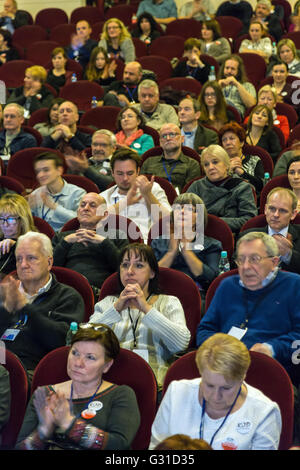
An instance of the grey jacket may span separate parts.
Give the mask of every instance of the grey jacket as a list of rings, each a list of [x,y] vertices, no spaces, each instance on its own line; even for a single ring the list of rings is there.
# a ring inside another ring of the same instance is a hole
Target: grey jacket
[[[135,53],[135,48],[133,42],[130,38],[127,38],[120,44],[121,56],[125,62],[126,63],[130,62],[135,61],[136,56]],[[103,47],[107,52],[108,49],[108,45],[106,40],[105,39],[101,39],[98,44],[99,47]]]

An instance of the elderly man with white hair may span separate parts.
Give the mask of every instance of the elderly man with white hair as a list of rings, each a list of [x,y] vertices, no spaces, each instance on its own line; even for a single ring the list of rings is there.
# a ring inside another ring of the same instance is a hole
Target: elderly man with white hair
[[[20,358],[30,377],[39,361],[50,351],[61,346],[65,345],[66,335],[72,321],[82,322],[84,317],[84,304],[81,295],[71,287],[57,281],[51,270],[53,262],[53,253],[51,241],[45,234],[34,232],[28,232],[18,238],[15,254],[16,258],[17,278],[9,277],[2,281],[0,293],[2,303],[0,309],[0,339],[5,342],[6,347]]]

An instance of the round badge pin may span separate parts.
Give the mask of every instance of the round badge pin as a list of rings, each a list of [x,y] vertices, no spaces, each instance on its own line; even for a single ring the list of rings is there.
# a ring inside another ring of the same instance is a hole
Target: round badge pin
[[[96,416],[96,411],[91,410],[87,409],[83,410],[81,414],[82,418],[86,419],[90,419]]]
[[[133,147],[136,148],[141,148],[141,144],[137,142],[133,144]]]
[[[98,411],[102,409],[103,407],[103,403],[100,401],[95,400],[90,403],[89,402],[88,408],[89,410],[97,412]]]

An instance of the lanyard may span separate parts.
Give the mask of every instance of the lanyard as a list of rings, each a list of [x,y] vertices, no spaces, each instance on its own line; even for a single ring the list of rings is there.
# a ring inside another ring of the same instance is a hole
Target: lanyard
[[[210,441],[210,446],[211,444],[211,447],[215,437],[225,423],[235,404],[239,396],[241,391],[241,387],[240,387],[238,392],[233,403],[227,413],[222,422],[213,435]],[[205,399],[203,397],[202,410],[200,426],[200,431],[199,433],[200,439],[203,439],[204,425],[204,418],[206,403]]]
[[[69,399],[70,407],[70,411],[73,416],[73,401],[72,403],[73,397],[73,381],[71,384],[70,401]],[[101,386],[103,381],[102,377],[101,380],[95,392],[91,398],[89,400],[86,407],[87,409],[89,405],[92,402]],[[76,416],[77,419],[81,414],[81,412],[79,412]]]
[[[137,86],[134,87],[132,91],[131,90],[128,86],[124,85],[124,87],[125,87],[128,94],[130,98],[130,101],[133,103],[135,103],[135,101],[133,97],[134,92],[135,93]]]
[[[28,319],[28,315],[26,314],[24,314],[15,324],[13,327],[13,329],[21,329],[26,324]]]
[[[245,287],[243,290],[243,301],[245,308],[246,313],[245,318],[245,319],[241,324],[239,328],[244,329],[248,326],[249,317],[255,312],[258,306],[265,297],[266,295],[266,290],[259,296],[255,303],[253,308],[252,308],[251,312],[249,312],[248,305],[247,293]]]
[[[134,348],[138,347],[137,346],[137,343],[136,332],[139,321],[141,317],[140,312],[139,310],[139,315],[135,323],[135,325],[131,316],[130,309],[130,307],[128,307],[128,314],[131,322],[131,326],[133,334],[134,344]],[[147,297],[146,301],[148,301],[152,294],[151,294]]]
[[[42,219],[45,220],[47,216],[51,209],[49,207],[47,211],[45,211],[45,206],[43,203],[42,210]],[[55,203],[57,202],[59,198],[63,196],[63,194],[60,194],[53,197]]]
[[[171,168],[170,172],[168,172],[165,164],[165,161],[161,162],[163,163],[163,167],[166,175],[169,182],[171,183],[171,176],[175,168],[178,163],[178,161],[174,162],[173,166]]]

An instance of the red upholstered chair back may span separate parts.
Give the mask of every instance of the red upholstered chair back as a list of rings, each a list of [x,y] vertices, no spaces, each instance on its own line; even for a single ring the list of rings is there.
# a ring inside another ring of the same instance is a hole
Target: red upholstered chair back
[[[287,373],[278,361],[264,354],[252,351],[250,351],[251,363],[244,382],[262,391],[265,395],[278,404],[281,412],[282,420],[282,429],[279,446],[279,450],[288,450],[292,443],[293,431],[294,401],[294,397],[292,383]],[[196,351],[193,351],[183,356],[173,363],[168,370],[164,382],[163,393],[165,393],[171,381],[176,380],[197,378],[200,375],[195,362]]]
[[[216,277],[210,285],[206,293],[205,304],[205,311],[207,311],[212,300],[216,290],[219,285],[224,278],[234,275],[238,273],[238,269],[233,269],[231,270],[219,275],[220,276]]]
[[[9,373],[11,398],[10,411],[10,417],[8,423],[1,429],[2,440],[0,449],[13,449],[16,443],[17,437],[21,428],[23,421],[26,409],[28,397],[28,385],[27,374],[19,359],[13,353],[6,349],[5,353],[6,357],[6,363],[2,365],[7,369]]]
[[[121,348],[120,352],[109,371],[104,376],[105,380],[121,385],[125,384],[131,387],[135,392],[141,415],[141,423],[131,447],[135,450],[143,450],[147,449],[150,441],[151,433],[151,427],[154,420],[156,411],[157,389],[157,383],[153,371],[146,361],[132,351]],[[69,379],[67,372],[67,359],[69,351],[69,346],[64,346],[48,353],[40,362],[37,367],[33,377],[31,389],[33,393],[38,386],[60,383]]]

